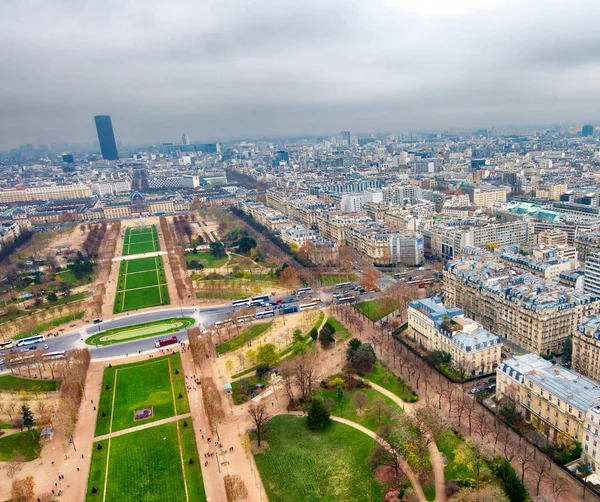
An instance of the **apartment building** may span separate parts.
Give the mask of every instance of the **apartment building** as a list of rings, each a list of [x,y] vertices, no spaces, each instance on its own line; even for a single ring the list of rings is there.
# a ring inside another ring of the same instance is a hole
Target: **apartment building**
[[[588,254],[585,264],[584,291],[588,293],[592,293],[600,296],[600,251],[595,251]]]
[[[572,246],[540,246],[529,249],[525,255],[515,246],[510,246],[506,249],[501,250],[499,257],[501,261],[548,279],[558,278],[562,273],[577,269],[579,265],[575,248]]]
[[[535,354],[531,353],[503,361],[497,370],[497,396],[512,400],[527,421],[533,425],[551,441],[562,441],[573,439],[583,443],[586,415],[591,408],[600,405],[600,385],[576,372],[557,365],[553,365]]]
[[[73,184],[53,184],[41,186],[35,186],[0,190],[0,203],[14,203],[19,202],[42,201],[68,199],[84,198],[92,195],[92,190],[91,186],[81,183]]]
[[[328,211],[328,212],[322,211],[317,217],[317,222],[319,234],[324,238],[337,244],[346,244],[346,230],[348,226],[358,224],[358,225],[372,223],[371,219],[367,217],[353,215]]]
[[[555,245],[568,245],[568,237],[567,233],[558,229],[552,229],[550,230],[544,231],[538,234],[538,244]]]
[[[582,262],[586,261],[589,254],[593,252],[597,252],[600,251],[600,232],[591,232],[579,234],[574,237],[574,245],[577,249],[579,258]]]
[[[473,194],[473,204],[478,207],[490,207],[496,202],[505,202],[506,200],[507,191],[504,189],[494,190],[490,190],[474,189]]]
[[[281,230],[281,237],[283,241],[289,244],[295,244],[299,249],[305,242],[314,240],[318,237],[315,231],[305,227],[302,225],[292,225]]]
[[[584,428],[582,446],[582,454],[581,459],[583,463],[590,466],[593,472],[597,472],[598,468],[600,465],[600,437],[599,433],[600,425],[600,404],[590,408],[586,414],[584,424]]]
[[[382,224],[371,223],[359,225],[346,226],[346,243],[358,252],[371,259],[375,263],[381,264],[402,263],[414,265],[423,262],[423,239],[421,235],[415,232],[401,232]]]
[[[200,181],[198,176],[184,175],[178,175],[174,176],[148,176],[148,189],[152,190],[165,189],[172,189],[187,188],[192,189],[200,186]]]
[[[549,199],[559,201],[561,195],[567,192],[567,184],[552,184],[538,187],[535,191],[535,197],[539,199]]]
[[[582,374],[596,381],[600,381],[600,316],[592,316],[579,325],[573,333],[573,346],[571,367]]]
[[[451,354],[451,365],[464,374],[472,376],[493,373],[501,360],[502,341],[499,337],[491,333],[478,323],[465,317],[460,309],[445,306],[437,296],[427,299],[414,301],[409,304],[408,315],[409,336],[412,336],[414,341],[429,351],[443,351]]]
[[[561,353],[565,339],[588,317],[600,311],[600,297],[573,289],[560,283],[555,279],[549,280],[493,259],[486,252],[479,255],[465,256],[446,264],[444,272],[444,299],[447,305],[461,308],[468,317],[478,321],[488,330],[501,336],[527,350],[536,353]]]
[[[398,206],[412,205],[419,200],[423,198],[423,194],[421,188],[415,185],[391,185],[382,189],[383,197],[383,202]]]

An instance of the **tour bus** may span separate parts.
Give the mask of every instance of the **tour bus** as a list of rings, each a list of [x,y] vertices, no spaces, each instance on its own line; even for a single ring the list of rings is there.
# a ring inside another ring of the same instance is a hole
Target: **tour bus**
[[[174,335],[173,336],[166,338],[160,339],[155,341],[155,347],[158,348],[178,343],[178,338]]]
[[[18,341],[17,343],[17,347],[38,343],[45,341],[45,337],[42,335],[38,335],[32,337],[24,338]]]
[[[407,272],[399,272],[401,273],[396,273],[394,274],[394,278],[400,278],[405,276],[409,273]]]
[[[280,315],[294,313],[298,312],[298,306],[296,305],[288,305],[284,306],[280,306],[279,311]]]
[[[311,303],[301,304],[299,305],[300,311],[304,311],[305,310],[318,308],[318,304],[317,302],[313,302]]]
[[[268,317],[272,317],[275,315],[275,311],[273,308],[269,308],[260,312],[256,312],[256,319],[259,319]]]
[[[0,350],[5,349],[11,348],[13,346],[13,342],[12,340],[8,340],[6,341],[1,341],[0,344]]]
[[[353,283],[351,282],[343,282],[335,285],[336,290],[337,289],[340,289],[348,287]]]
[[[270,298],[267,294],[262,296],[251,297],[250,306],[260,306],[264,304],[269,302]]]
[[[219,327],[224,326],[229,324],[233,324],[234,321],[231,319],[223,319],[225,320],[215,322],[214,325],[214,326],[218,328]]]
[[[241,316],[236,319],[238,323],[242,323],[244,322],[251,321],[254,317],[251,315],[244,315],[242,316]]]
[[[250,298],[246,298],[248,299],[236,300],[232,301],[232,307],[249,307],[250,305],[251,300]]]
[[[297,290],[297,295],[300,296],[301,296],[307,293],[311,293],[312,292],[312,288],[311,287],[307,287],[305,288],[301,288]]]
[[[337,299],[338,302],[341,303],[346,303],[355,301],[356,298],[353,296],[345,296],[347,297],[342,297]]]
[[[56,351],[52,352],[47,352],[43,353],[43,357],[46,359],[61,359],[65,357],[65,351]]]

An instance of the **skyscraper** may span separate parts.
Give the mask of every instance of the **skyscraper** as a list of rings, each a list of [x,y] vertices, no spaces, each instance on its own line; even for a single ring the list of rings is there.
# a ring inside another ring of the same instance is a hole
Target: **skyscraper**
[[[111,119],[109,115],[99,115],[94,117],[103,159],[108,160],[118,160],[119,158],[114,135]]]
[[[182,145],[190,145],[190,137],[188,133],[183,133],[182,138]]]

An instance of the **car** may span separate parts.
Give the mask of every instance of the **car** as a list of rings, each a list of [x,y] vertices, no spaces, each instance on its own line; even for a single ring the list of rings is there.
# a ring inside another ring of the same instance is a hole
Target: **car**
[[[49,348],[48,344],[44,344],[43,348],[44,350],[48,350]]]
[[[489,383],[495,383],[496,381],[496,377],[490,377],[488,380]]]
[[[338,298],[342,295],[335,293],[331,296],[333,296],[333,298]]]
[[[474,382],[473,384],[473,387],[478,387],[483,383],[476,381],[478,382]]]
[[[470,392],[472,394],[478,394],[476,393],[480,392],[481,389],[477,388],[473,388]]]

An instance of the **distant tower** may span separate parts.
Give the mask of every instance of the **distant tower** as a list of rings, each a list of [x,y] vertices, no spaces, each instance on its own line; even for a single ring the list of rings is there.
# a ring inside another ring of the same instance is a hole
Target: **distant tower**
[[[348,131],[341,131],[337,136],[337,143],[342,146],[349,146],[351,141],[350,132]]]
[[[183,133],[182,138],[182,145],[190,145],[190,137],[188,133]]]
[[[99,115],[94,117],[96,127],[101,151],[103,159],[108,160],[118,160],[119,158],[114,135],[111,119],[109,115]]]
[[[583,125],[582,130],[582,136],[586,137],[587,136],[592,136],[594,133],[594,127],[591,125]]]

